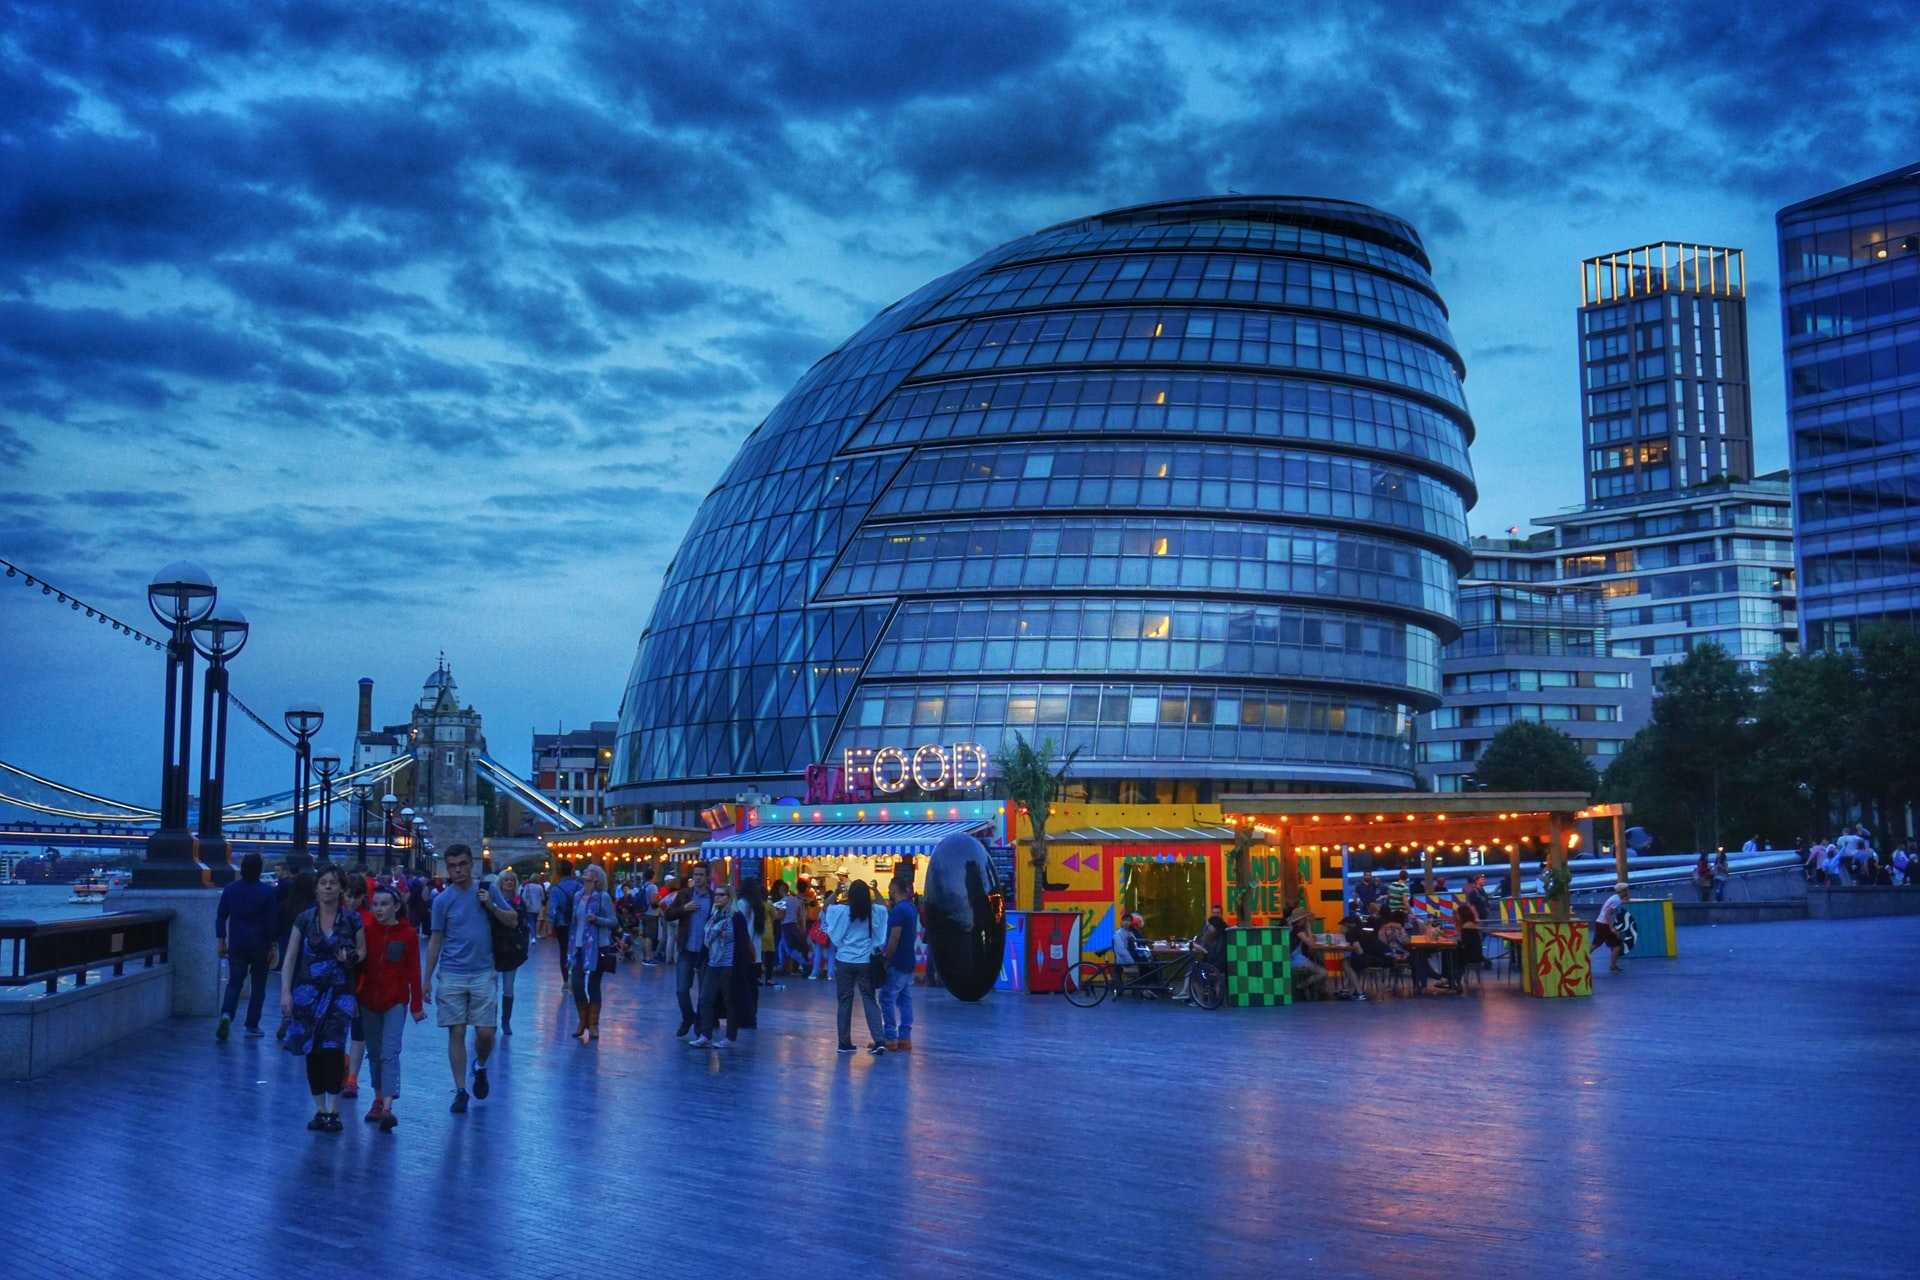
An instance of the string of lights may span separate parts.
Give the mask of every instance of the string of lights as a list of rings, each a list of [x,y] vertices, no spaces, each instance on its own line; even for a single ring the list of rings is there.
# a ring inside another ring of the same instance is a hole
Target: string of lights
[[[0,557],[0,566],[4,566],[4,578],[18,580],[27,588],[39,587],[42,594],[101,624],[110,626],[116,634],[123,634],[156,650],[164,650],[164,642],[153,637],[115,616],[48,582],[43,575],[37,575],[10,561]]]
[[[248,718],[271,736],[289,749],[297,749],[294,741],[281,733],[254,711],[236,694],[229,688],[227,696],[230,704],[236,707]]]

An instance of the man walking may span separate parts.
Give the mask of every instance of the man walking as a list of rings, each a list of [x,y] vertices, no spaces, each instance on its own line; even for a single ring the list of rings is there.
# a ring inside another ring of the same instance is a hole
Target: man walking
[[[498,1010],[490,919],[510,928],[518,926],[518,915],[490,890],[474,883],[473,854],[464,843],[449,846],[444,861],[449,884],[432,902],[432,937],[426,962],[430,992],[427,999],[436,1006],[436,1022],[449,1033],[448,1056],[456,1093],[450,1111],[461,1115],[467,1111],[466,1032],[470,1024],[474,1029],[473,1097],[484,1100],[490,1092],[485,1066],[494,1044]]]
[[[564,991],[569,981],[570,936],[573,912],[581,885],[574,875],[571,863],[561,859],[557,864],[559,879],[547,893],[547,915],[551,932],[556,942]]]
[[[916,944],[919,920],[913,900],[912,881],[904,877],[896,877],[891,883],[887,941],[884,948],[887,961],[887,981],[879,996],[883,1025],[882,1042],[889,1051],[910,1051],[913,1020],[911,993],[915,972]]]
[[[660,909],[659,904],[660,890],[654,881],[654,868],[642,868],[639,888],[642,943],[642,964],[648,966],[658,965],[660,961]]]
[[[217,1041],[227,1041],[243,981],[251,981],[245,1027],[246,1035],[256,1037],[264,1034],[260,1026],[268,971],[277,964],[278,944],[276,890],[261,883],[263,861],[259,852],[247,852],[242,860],[240,877],[224,887],[217,908],[215,927],[218,953],[228,959],[229,976],[216,1033]]]
[[[544,927],[547,889],[543,872],[535,872],[521,888],[521,903],[529,921],[533,923],[536,939],[540,934],[540,929]]]
[[[698,1019],[694,991],[707,966],[705,930],[712,908],[712,900],[708,890],[708,867],[703,863],[696,863],[689,873],[687,886],[676,894],[664,912],[665,919],[675,932],[678,948],[676,967],[676,992],[681,1018],[677,1039],[683,1039],[696,1030]]]

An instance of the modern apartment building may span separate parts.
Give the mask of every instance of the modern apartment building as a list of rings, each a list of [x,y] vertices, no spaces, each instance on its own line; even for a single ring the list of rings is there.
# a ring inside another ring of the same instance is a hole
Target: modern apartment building
[[[1578,315],[1586,501],[1597,505],[1625,504],[1662,496],[1711,479],[1745,480],[1753,475],[1753,442],[1746,332],[1746,277],[1744,250],[1662,241],[1584,260]]]
[[[1609,656],[1606,612],[1598,590],[1561,588],[1550,581],[1556,565],[1551,534],[1526,541],[1474,539],[1475,567],[1461,585],[1461,637],[1447,646],[1442,662],[1443,706],[1419,719],[1416,756],[1422,775],[1436,792],[1473,790],[1476,760],[1499,729],[1515,721],[1534,720],[1569,734],[1597,769],[1604,769],[1651,716],[1652,665],[1644,658]],[[1548,576],[1543,587],[1527,586],[1541,570]]]
[[[1791,435],[1795,502],[1798,510],[1802,641],[1810,649],[1848,646],[1865,625],[1884,620],[1911,625],[1920,617],[1920,167],[1917,163],[1783,209],[1778,215],[1788,422]]]
[[[533,734],[531,751],[532,769],[531,776],[538,791],[592,825],[604,825],[607,814],[605,796],[618,726],[616,721],[594,721],[585,729]]]

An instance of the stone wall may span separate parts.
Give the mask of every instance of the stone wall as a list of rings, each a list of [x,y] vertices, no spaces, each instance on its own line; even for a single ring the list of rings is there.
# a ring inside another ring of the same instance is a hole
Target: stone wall
[[[103,977],[86,985],[50,995],[0,1000],[0,1079],[21,1080],[42,1076],[64,1064],[173,1016],[175,970],[164,961],[149,968],[129,967],[122,977]]]
[[[1806,890],[1808,914],[1815,918],[1854,918],[1874,916],[1920,914],[1920,886],[1876,887],[1813,887]]]

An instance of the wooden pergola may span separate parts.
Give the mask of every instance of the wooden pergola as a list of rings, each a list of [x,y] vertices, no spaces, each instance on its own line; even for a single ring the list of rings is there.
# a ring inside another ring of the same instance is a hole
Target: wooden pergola
[[[1297,902],[1300,888],[1296,855],[1333,849],[1387,852],[1403,857],[1420,856],[1430,881],[1439,852],[1471,849],[1502,853],[1509,867],[1511,891],[1518,894],[1523,857],[1563,866],[1578,838],[1574,824],[1589,819],[1610,819],[1618,875],[1627,876],[1623,823],[1629,807],[1621,804],[1589,805],[1587,794],[1576,792],[1469,792],[1447,793],[1228,795],[1219,801],[1228,820],[1251,824],[1281,856],[1284,901]]]

